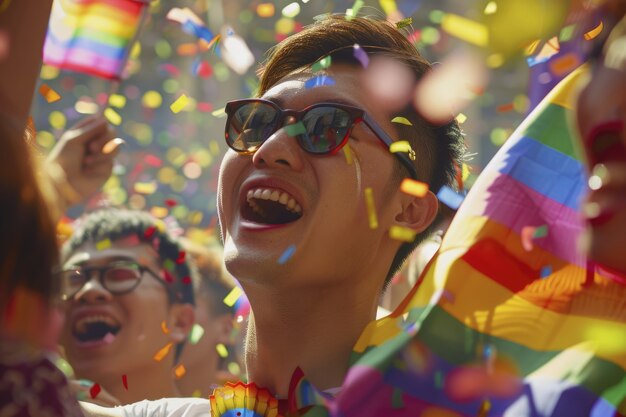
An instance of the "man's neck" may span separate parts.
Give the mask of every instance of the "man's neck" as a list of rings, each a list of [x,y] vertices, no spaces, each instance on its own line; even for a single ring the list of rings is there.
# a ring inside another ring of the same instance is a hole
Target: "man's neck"
[[[278,291],[264,292],[262,288],[253,288],[252,290],[246,289],[254,312],[250,317],[246,345],[246,364],[249,381],[254,382],[259,386],[267,388],[279,397],[286,398],[292,374],[297,367],[301,368],[308,379],[318,388],[323,390],[341,386],[348,368],[350,355],[354,345],[367,323],[375,317],[376,304],[365,305],[358,300],[374,300],[378,298],[374,295],[364,295],[353,288],[349,290],[322,291],[306,290]]]
[[[164,367],[155,367],[154,366],[130,370],[125,374],[128,387],[127,390],[123,383],[122,375],[113,375],[110,373],[103,375],[95,380],[105,390],[123,404],[128,404],[146,399],[150,400],[154,400],[166,397],[179,397],[180,393],[176,387],[174,381],[173,371]]]

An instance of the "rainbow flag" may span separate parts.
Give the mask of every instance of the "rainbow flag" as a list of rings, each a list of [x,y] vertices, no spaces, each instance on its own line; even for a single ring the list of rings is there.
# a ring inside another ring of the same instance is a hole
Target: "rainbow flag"
[[[129,54],[129,49],[138,32],[143,12],[149,0],[56,0],[53,5],[48,31],[44,46],[44,63],[64,69],[81,72],[113,80],[120,80]]]
[[[442,243],[442,247],[404,302],[388,317],[368,324],[354,348],[352,364],[339,395],[334,400],[318,396],[303,377],[294,378],[292,390],[296,394],[290,411],[304,411],[312,416],[400,416],[482,417],[503,416],[606,416],[626,416],[626,285],[597,271],[575,247],[583,226],[579,213],[586,182],[585,169],[569,126],[577,83],[587,75],[581,68],[560,83],[526,119],[481,174],[459,210]]]

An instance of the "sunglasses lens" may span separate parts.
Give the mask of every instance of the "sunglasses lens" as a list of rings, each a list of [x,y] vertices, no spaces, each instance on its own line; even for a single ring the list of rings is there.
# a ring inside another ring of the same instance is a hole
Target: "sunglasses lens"
[[[230,147],[240,152],[254,152],[273,132],[279,115],[277,110],[268,104],[257,102],[251,102],[242,105],[229,114],[226,131],[226,140]]]
[[[134,265],[121,265],[112,267],[105,272],[104,279],[105,287],[113,293],[121,292],[125,292],[133,288],[141,277],[141,272],[138,266]]]
[[[322,154],[331,152],[342,144],[349,132],[352,125],[352,118],[345,110],[329,106],[320,106],[309,110],[302,119],[306,132],[298,137],[303,148],[309,152],[314,153]]]

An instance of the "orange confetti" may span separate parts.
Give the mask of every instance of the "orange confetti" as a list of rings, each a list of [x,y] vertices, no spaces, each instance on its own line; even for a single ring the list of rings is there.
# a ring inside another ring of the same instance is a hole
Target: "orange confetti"
[[[514,103],[506,103],[508,104],[504,104],[497,107],[496,110],[498,113],[502,113],[512,111],[514,108]]]
[[[186,373],[186,369],[185,369],[184,365],[180,364],[174,369],[174,373],[177,379],[179,379],[183,377]]]
[[[61,99],[61,96],[53,89],[46,84],[45,83],[40,86],[39,91],[39,92],[44,98],[49,103],[55,102]]]
[[[173,343],[170,342],[165,346],[158,351],[153,357],[155,361],[159,362],[165,358],[168,354],[173,344]]]
[[[198,52],[198,48],[196,44],[194,43],[184,43],[186,44],[182,44],[177,47],[177,53],[182,56],[187,56],[194,55]]]
[[[263,18],[272,17],[275,13],[275,8],[274,4],[270,3],[259,3],[261,4],[257,5],[256,11],[259,17],[265,17]]]
[[[591,40],[598,36],[602,31],[603,29],[603,22],[600,22],[598,26],[597,26],[593,29],[587,32],[583,35],[585,40]]]
[[[161,328],[164,334],[169,334],[169,328],[168,330],[167,325],[165,321],[162,321],[161,326]]]
[[[556,58],[552,59],[549,63],[551,72],[555,75],[560,76],[565,74],[578,67],[581,63],[580,59],[577,54],[572,52]]]

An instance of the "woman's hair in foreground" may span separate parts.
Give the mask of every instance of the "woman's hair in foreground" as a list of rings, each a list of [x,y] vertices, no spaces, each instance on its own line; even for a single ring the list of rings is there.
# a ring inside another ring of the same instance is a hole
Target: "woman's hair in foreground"
[[[407,66],[413,73],[416,80],[420,79],[431,69],[431,65],[423,58],[402,32],[389,22],[362,17],[354,17],[349,20],[345,15],[329,15],[286,39],[271,50],[268,59],[260,71],[260,83],[258,95],[260,96],[285,77],[295,72],[307,70],[311,65],[330,54],[333,63],[349,63],[355,65],[362,65],[353,57],[353,45],[357,44],[368,53],[369,57],[382,56],[393,59]],[[442,125],[431,124],[422,118],[410,102],[404,109],[393,115],[408,118],[412,125],[395,124],[401,138],[409,140],[419,156],[415,162],[420,178],[429,184],[429,189],[436,194],[443,185],[453,186],[457,173],[457,167],[461,167],[465,149],[464,139],[458,125],[451,115],[451,121]],[[435,221],[411,243],[402,244],[395,256],[385,280],[385,287],[400,268],[408,256],[422,240],[431,233],[440,219],[439,214]],[[397,170],[402,169],[397,163]]]
[[[0,117],[0,154],[2,158],[0,165],[0,205],[2,212],[0,219],[0,318],[13,294],[20,288],[39,294],[44,302],[50,302],[58,295],[59,283],[52,279],[52,273],[58,262],[58,249],[54,222],[50,215],[50,208],[36,171],[38,161],[34,144],[34,130],[30,124],[25,131],[13,125],[11,120]]]

